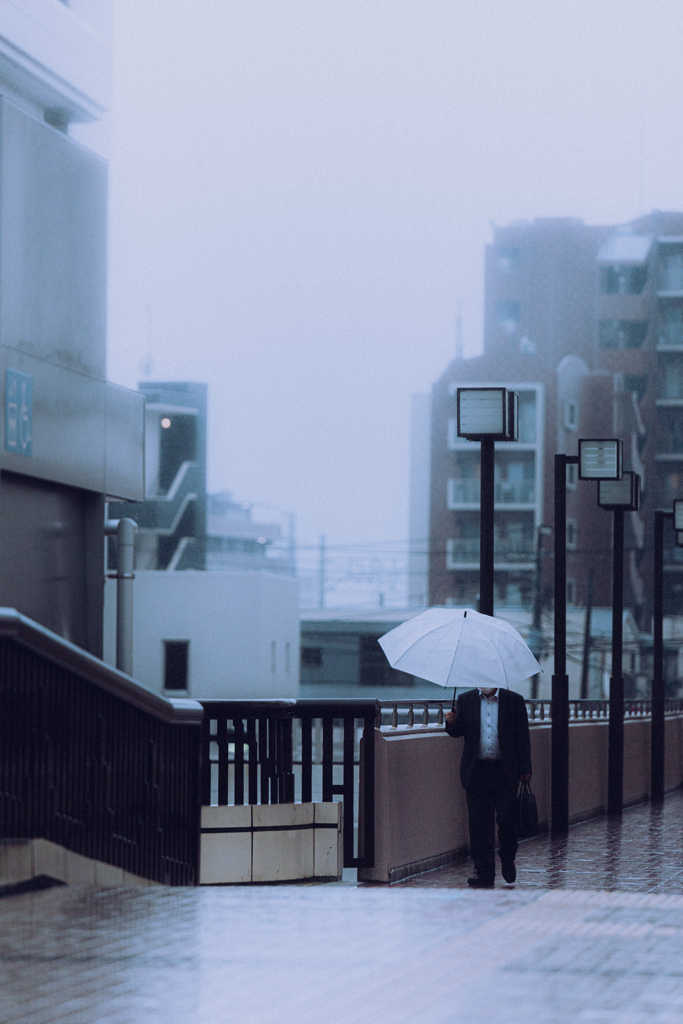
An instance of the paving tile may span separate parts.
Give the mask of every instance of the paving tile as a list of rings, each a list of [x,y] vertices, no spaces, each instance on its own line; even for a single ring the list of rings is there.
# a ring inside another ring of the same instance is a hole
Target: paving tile
[[[162,887],[70,886],[0,899],[0,1024],[222,1024],[230,1020],[259,1024],[452,1024],[464,1019],[470,1024],[669,1024],[683,1020],[683,793],[670,796],[662,809],[631,808],[620,822],[594,821],[572,828],[564,841],[541,836],[520,846],[518,884],[480,893],[467,889],[468,864],[459,864],[387,887],[340,885],[174,889]]]

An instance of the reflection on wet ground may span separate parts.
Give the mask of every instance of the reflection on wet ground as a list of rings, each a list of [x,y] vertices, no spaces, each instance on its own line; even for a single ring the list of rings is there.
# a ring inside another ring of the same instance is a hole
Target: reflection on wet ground
[[[650,893],[683,893],[683,792],[678,791],[669,795],[663,805],[642,804],[625,810],[621,818],[599,818],[573,826],[566,837],[541,836],[521,842],[517,862],[518,873],[516,887],[567,888]],[[464,886],[472,870],[469,860],[396,883],[400,887],[457,888]],[[498,876],[497,885],[509,889]]]
[[[466,886],[470,867],[464,863],[391,886],[315,885],[182,888],[67,886],[0,899],[0,1024],[223,1024],[234,1021],[252,1024],[446,1024],[463,1021],[474,1024],[673,1024],[683,1020],[683,792],[676,792],[659,808],[640,806],[627,811],[620,822],[601,819],[574,827],[564,840],[541,837],[521,844],[517,885],[476,892]]]

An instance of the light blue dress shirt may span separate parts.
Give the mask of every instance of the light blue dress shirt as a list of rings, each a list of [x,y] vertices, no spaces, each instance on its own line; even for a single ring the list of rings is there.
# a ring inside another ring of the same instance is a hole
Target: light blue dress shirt
[[[478,759],[485,760],[497,760],[501,758],[498,735],[498,712],[499,706],[497,690],[492,696],[488,697],[480,692],[481,703],[480,712],[480,738]]]

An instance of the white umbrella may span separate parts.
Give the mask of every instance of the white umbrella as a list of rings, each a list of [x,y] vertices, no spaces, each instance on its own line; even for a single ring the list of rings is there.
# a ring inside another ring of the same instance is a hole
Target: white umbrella
[[[488,687],[512,686],[541,671],[540,665],[517,630],[500,618],[479,613],[474,610],[434,607],[403,623],[381,637],[379,643],[392,667],[443,686]]]

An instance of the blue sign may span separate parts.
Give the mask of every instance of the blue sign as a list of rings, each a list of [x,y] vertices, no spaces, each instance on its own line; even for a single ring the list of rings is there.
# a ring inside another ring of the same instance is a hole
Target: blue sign
[[[31,376],[17,370],[6,369],[5,402],[5,447],[7,451],[26,456],[32,456],[33,410],[33,380]]]

